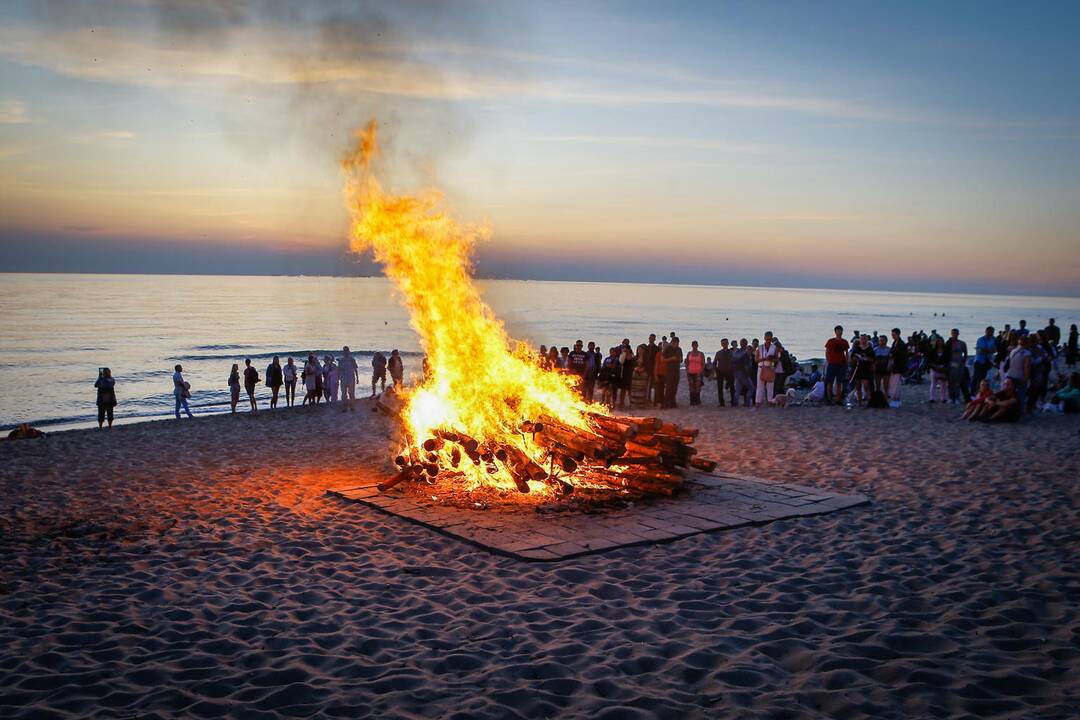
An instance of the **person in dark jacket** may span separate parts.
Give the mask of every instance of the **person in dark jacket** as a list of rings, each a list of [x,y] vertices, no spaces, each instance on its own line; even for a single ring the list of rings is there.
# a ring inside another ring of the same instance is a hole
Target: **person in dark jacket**
[[[98,424],[100,430],[107,418],[108,425],[111,429],[114,418],[114,409],[117,404],[115,392],[115,381],[109,368],[102,368],[95,384],[97,391]]]
[[[270,402],[270,408],[277,408],[279,391],[284,383],[283,371],[280,362],[279,357],[275,355],[272,360],[271,364],[267,370],[266,385],[271,389],[272,395]]]
[[[731,405],[735,407],[735,395],[733,367],[731,358],[732,352],[728,338],[723,338],[721,342],[721,349],[716,352],[714,359],[714,372],[717,380],[719,406],[725,407],[724,393],[726,385]]]
[[[1047,344],[1048,344],[1055,348],[1060,344],[1061,334],[1060,327],[1057,326],[1054,318],[1050,318],[1047,327],[1042,331],[1042,335]]]
[[[681,377],[681,371],[683,363],[683,353],[679,346],[679,337],[672,337],[663,353],[665,378],[664,379],[664,391],[665,402],[663,407],[670,408],[678,408],[677,399],[678,389]]]
[[[1076,366],[1078,357],[1078,339],[1080,335],[1076,324],[1071,324],[1066,347],[1066,365],[1071,368]]]
[[[245,387],[249,400],[252,412],[257,411],[257,405],[255,397],[255,388],[260,379],[257,370],[251,366],[251,361],[248,357],[245,361],[244,380]]]
[[[891,371],[889,383],[889,398],[891,407],[896,408],[901,407],[901,391],[903,377],[907,370],[909,354],[907,344],[904,340],[899,328],[893,328],[891,332],[892,338],[892,343],[890,355]]]

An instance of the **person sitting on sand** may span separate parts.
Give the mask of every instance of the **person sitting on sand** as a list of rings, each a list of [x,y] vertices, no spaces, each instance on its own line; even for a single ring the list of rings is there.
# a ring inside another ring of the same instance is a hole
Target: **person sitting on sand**
[[[392,349],[388,364],[388,369],[395,389],[403,385],[403,362],[398,349]]]
[[[257,412],[257,404],[255,396],[255,392],[256,386],[260,379],[259,375],[256,369],[252,367],[250,358],[245,359],[244,381],[245,389],[249,399],[251,412]]]
[[[295,400],[295,394],[297,379],[297,370],[292,357],[289,357],[286,364],[283,369],[283,379],[286,395],[287,407],[293,407]]]
[[[240,395],[241,385],[241,380],[237,362],[232,365],[230,374],[228,378],[228,386],[230,390],[230,398],[231,412],[235,414]]]
[[[1020,400],[1015,390],[1011,379],[1006,379],[1001,390],[985,401],[981,409],[972,419],[981,420],[987,422],[1015,422],[1021,418],[1021,411]]]
[[[1080,411],[1080,373],[1071,373],[1068,385],[1056,391],[1049,402],[1044,405],[1044,409],[1051,412],[1067,413],[1074,413]]]
[[[283,369],[280,363],[279,356],[274,355],[267,371],[266,384],[271,390],[272,394],[270,402],[270,406],[272,409],[277,407],[280,389],[284,383]]]
[[[111,370],[107,367],[101,369],[95,385],[97,392],[96,402],[98,410],[98,418],[99,430],[103,427],[104,422],[107,418],[110,429],[114,419],[114,409],[117,404],[115,392],[115,381],[111,374]]]
[[[993,397],[993,393],[987,380],[983,379],[977,389],[977,394],[968,402],[960,419],[974,420],[985,403]]]
[[[42,438],[46,437],[46,433],[33,427],[27,423],[22,423],[16,428],[9,432],[7,437],[12,440],[21,439],[27,439]]]
[[[190,398],[190,384],[185,381],[182,374],[182,366],[178,364],[174,366],[173,385],[173,390],[175,402],[175,416],[177,420],[181,419],[180,412],[182,407],[189,418],[193,417],[188,404],[188,398]]]
[[[385,391],[387,361],[384,355],[377,350],[372,357],[371,396],[375,397],[377,384],[381,384],[380,393]],[[541,346],[541,358],[546,350],[545,346]]]

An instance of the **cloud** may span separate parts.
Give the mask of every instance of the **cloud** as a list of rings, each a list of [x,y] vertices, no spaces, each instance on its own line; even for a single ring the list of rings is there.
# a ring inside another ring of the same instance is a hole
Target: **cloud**
[[[0,103],[0,124],[21,124],[30,122],[30,120],[25,103],[18,100],[2,100]]]
[[[702,138],[667,136],[628,136],[606,135],[561,135],[559,136],[542,136],[534,139],[539,142],[554,143],[589,144],[676,149],[701,150],[737,154],[763,154],[773,151],[770,146],[755,144],[744,144],[728,143]]]
[[[72,77],[101,82],[166,88],[234,83],[311,92],[351,99],[362,93],[434,100],[492,100],[626,106],[694,106],[794,113],[838,120],[1006,129],[1048,125],[1046,121],[1000,120],[882,107],[846,99],[753,90],[745,83],[724,85],[671,68],[546,55],[496,47],[405,38],[375,15],[358,19],[327,17],[317,24],[286,27],[269,23],[239,25],[231,31],[230,42],[208,48],[198,36],[168,34],[166,42],[150,33],[119,27],[48,29],[36,24],[9,23],[0,29],[0,56]],[[570,71],[531,77],[539,64]]]

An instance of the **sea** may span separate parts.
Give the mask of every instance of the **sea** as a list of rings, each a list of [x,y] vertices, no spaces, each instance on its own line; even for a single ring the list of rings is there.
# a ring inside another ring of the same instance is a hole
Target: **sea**
[[[181,364],[192,389],[191,406],[196,415],[229,411],[227,380],[232,365],[250,357],[262,376],[273,355],[302,363],[309,353],[339,355],[344,344],[350,346],[362,367],[360,394],[368,394],[363,375],[375,351],[400,350],[408,373],[419,373],[423,350],[397,293],[386,278],[60,274],[0,274],[0,428],[6,430],[26,421],[46,431],[97,425],[94,383],[101,367],[109,367],[116,380],[118,424],[172,416],[172,366]],[[871,332],[960,329],[961,337],[973,341],[990,323],[996,327],[1026,319],[1030,328],[1042,328],[1052,316],[1067,334],[1069,323],[1080,322],[1080,298],[720,286],[480,280],[483,295],[513,337],[535,345],[571,346],[575,340],[596,341],[604,350],[628,337],[635,345],[651,334],[677,334],[686,348],[695,339],[706,353],[716,351],[722,338],[757,338],[769,329],[800,359],[818,358],[835,325]],[[260,385],[258,393],[265,400],[270,392]]]

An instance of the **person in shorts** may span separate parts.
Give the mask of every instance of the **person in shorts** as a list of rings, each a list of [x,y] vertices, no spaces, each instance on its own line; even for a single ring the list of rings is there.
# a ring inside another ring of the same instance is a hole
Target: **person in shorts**
[[[834,337],[829,339],[825,345],[826,362],[825,383],[825,404],[835,403],[842,406],[846,393],[846,379],[847,375],[849,343],[843,337],[844,329],[840,324],[834,327]]]

